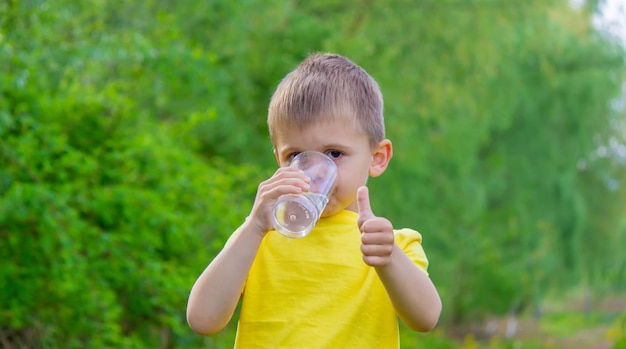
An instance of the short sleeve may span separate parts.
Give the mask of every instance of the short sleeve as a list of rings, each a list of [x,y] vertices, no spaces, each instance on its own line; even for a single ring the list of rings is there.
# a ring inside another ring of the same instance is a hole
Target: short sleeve
[[[411,229],[405,228],[403,229],[395,230],[395,242],[404,252],[409,258],[415,264],[428,275],[428,265],[429,263],[422,245],[422,237],[420,233]]]

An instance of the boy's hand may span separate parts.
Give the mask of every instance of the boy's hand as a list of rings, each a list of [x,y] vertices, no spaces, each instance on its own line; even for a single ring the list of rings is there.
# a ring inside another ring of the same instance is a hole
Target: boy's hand
[[[363,255],[363,259],[366,264],[377,267],[389,265],[394,245],[394,236],[393,227],[390,221],[382,217],[376,217],[371,210],[368,188],[362,185],[357,192],[358,218],[358,225],[361,232],[361,251]]]
[[[301,170],[290,167],[281,167],[268,179],[259,185],[254,203],[248,220],[257,228],[258,232],[264,236],[268,231],[273,229],[271,214],[278,198],[285,194],[298,194],[308,191],[310,179]]]

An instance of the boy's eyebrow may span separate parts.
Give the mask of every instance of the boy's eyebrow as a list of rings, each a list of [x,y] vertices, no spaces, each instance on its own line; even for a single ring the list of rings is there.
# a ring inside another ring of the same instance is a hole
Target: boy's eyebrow
[[[324,148],[327,149],[339,148],[342,149],[350,148],[350,146],[336,143],[331,143],[333,144],[328,144],[324,145]]]
[[[332,149],[346,149],[350,148],[350,146],[343,144],[335,143],[332,143],[328,144],[324,144],[320,146],[316,149],[303,149],[299,147],[287,146],[277,148],[278,153],[302,152],[300,151],[311,150],[322,151]]]
[[[281,147],[275,147],[276,151],[280,153],[287,152],[299,151],[298,148],[293,147],[289,146],[283,146]]]

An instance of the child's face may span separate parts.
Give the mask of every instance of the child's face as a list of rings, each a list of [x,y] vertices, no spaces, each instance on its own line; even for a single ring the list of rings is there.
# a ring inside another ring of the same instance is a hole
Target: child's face
[[[281,130],[275,134],[275,151],[278,163],[282,167],[289,166],[291,159],[297,154],[304,151],[317,151],[323,153],[332,158],[337,166],[337,178],[327,206],[321,217],[330,216],[344,209],[357,212],[356,193],[358,188],[366,183],[373,158],[373,153],[367,136],[356,129],[352,120],[339,119],[327,121],[307,127],[303,130]]]

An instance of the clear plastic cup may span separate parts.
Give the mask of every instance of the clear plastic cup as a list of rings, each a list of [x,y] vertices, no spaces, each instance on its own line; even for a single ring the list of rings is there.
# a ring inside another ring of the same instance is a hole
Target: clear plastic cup
[[[307,236],[318,221],[328,202],[330,193],[333,188],[337,173],[337,169],[335,164],[332,159],[322,153],[313,151],[306,151],[296,155],[289,166],[301,169],[311,180],[309,191],[301,194],[287,194],[279,197],[272,213],[273,223],[275,230],[287,237],[292,238],[301,238]]]

